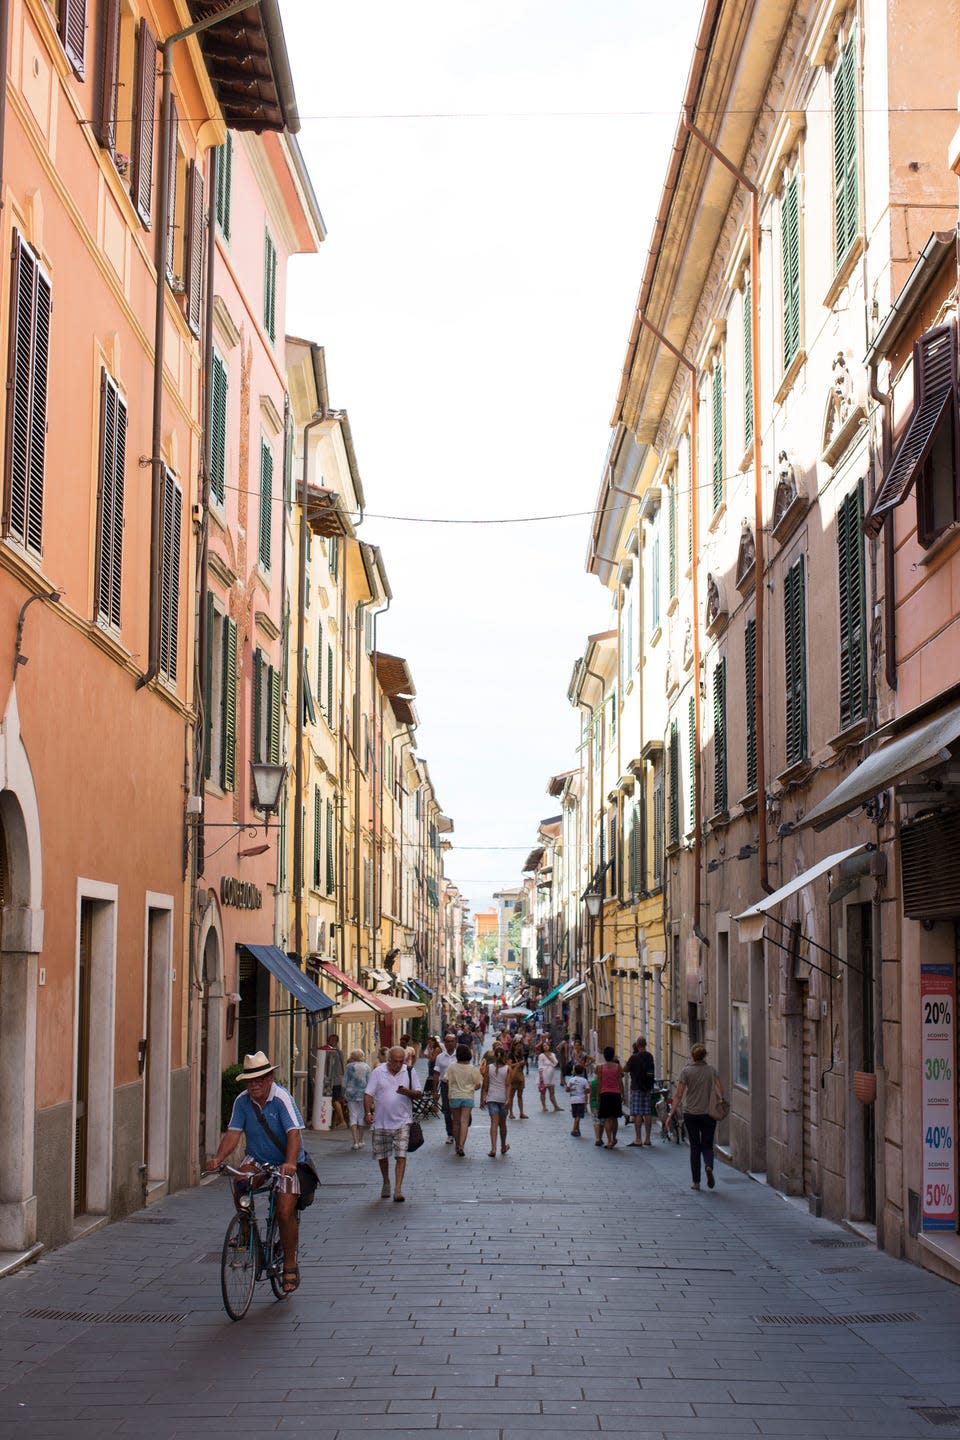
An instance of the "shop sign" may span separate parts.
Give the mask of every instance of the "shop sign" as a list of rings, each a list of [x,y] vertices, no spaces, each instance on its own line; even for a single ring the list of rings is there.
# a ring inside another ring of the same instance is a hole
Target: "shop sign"
[[[249,882],[243,881],[233,877],[222,876],[220,883],[220,901],[225,906],[248,910],[255,910],[262,908],[262,895],[260,889]]]
[[[955,1138],[956,1089],[954,1076],[955,1060],[955,981],[953,965],[948,963],[921,964],[921,1027],[923,1171],[922,1209],[924,1230],[957,1230]]]

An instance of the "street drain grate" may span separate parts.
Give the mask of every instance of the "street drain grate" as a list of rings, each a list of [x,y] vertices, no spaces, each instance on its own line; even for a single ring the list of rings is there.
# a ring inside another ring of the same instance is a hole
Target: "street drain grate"
[[[921,1318],[914,1312],[888,1312],[886,1313],[867,1313],[836,1315],[832,1314],[822,1315],[756,1315],[751,1318],[757,1323],[767,1325],[794,1326],[892,1324],[917,1321]]]
[[[170,1225],[174,1223],[173,1219],[169,1217],[136,1215],[127,1216],[125,1223],[129,1224],[148,1225]]]
[[[915,1406],[910,1408],[922,1418],[932,1425],[943,1427],[949,1426],[954,1427],[960,1426],[960,1408],[953,1406],[935,1406],[919,1407]]]
[[[862,1273],[862,1267],[855,1265],[834,1265],[819,1268],[818,1272],[825,1275],[834,1274]]]
[[[824,1239],[815,1239],[808,1241],[813,1245],[823,1248],[842,1249],[863,1248],[867,1248],[869,1242],[861,1239],[842,1239],[826,1238]]]
[[[187,1317],[178,1313],[165,1313],[143,1312],[127,1313],[70,1311],[47,1308],[34,1308],[23,1312],[23,1318],[81,1322],[88,1324],[138,1324],[153,1323],[176,1324],[180,1323]]]

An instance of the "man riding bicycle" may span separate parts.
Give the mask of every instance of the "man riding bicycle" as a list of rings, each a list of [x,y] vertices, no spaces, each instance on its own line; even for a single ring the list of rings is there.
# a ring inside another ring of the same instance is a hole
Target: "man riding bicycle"
[[[282,1178],[276,1197],[276,1208],[280,1237],[284,1252],[283,1291],[291,1295],[301,1282],[297,1258],[298,1226],[296,1213],[300,1191],[298,1164],[306,1159],[302,1138],[304,1123],[293,1097],[273,1080],[275,1068],[263,1051],[244,1056],[241,1077],[246,1089],[235,1100],[228,1126],[213,1157],[207,1158],[206,1170],[217,1170],[230,1155],[243,1135],[246,1140],[246,1156],[241,1168],[255,1172],[258,1165],[279,1166]]]

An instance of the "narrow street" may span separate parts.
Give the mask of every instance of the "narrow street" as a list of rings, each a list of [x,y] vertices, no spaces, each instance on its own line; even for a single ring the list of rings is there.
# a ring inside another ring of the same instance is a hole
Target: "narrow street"
[[[2,1337],[0,1435],[87,1440],[119,1434],[173,1440],[236,1430],[246,1440],[298,1431],[325,1440],[355,1440],[377,1430],[399,1437],[440,1429],[478,1440],[517,1440],[563,1432],[624,1431],[641,1440],[675,1437],[902,1437],[960,1433],[942,1408],[925,1419],[922,1408],[960,1405],[960,1290],[911,1265],[895,1261],[722,1163],[715,1192],[690,1192],[687,1148],[627,1149],[628,1128],[612,1154],[569,1136],[569,1115],[536,1111],[526,1123],[513,1123],[507,1157],[488,1159],[486,1117],[477,1114],[465,1159],[457,1159],[435,1120],[426,1127],[427,1145],[409,1161],[406,1205],[379,1200],[379,1176],[369,1154],[352,1154],[342,1133],[310,1141],[325,1182],[303,1225],[301,1290],[283,1305],[261,1284],[245,1321],[233,1325],[221,1307],[218,1260],[228,1212],[226,1183],[213,1181],[65,1247],[0,1283]]]

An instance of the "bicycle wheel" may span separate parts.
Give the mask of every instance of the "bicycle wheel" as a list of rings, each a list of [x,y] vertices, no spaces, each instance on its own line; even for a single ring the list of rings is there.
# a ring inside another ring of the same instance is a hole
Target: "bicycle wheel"
[[[253,1296],[257,1275],[257,1238],[255,1226],[251,1220],[234,1215],[228,1225],[221,1255],[221,1283],[223,1303],[228,1316],[234,1321],[242,1319],[249,1308]]]

